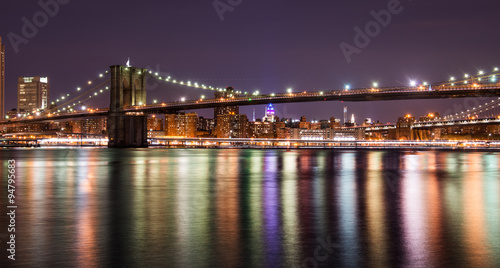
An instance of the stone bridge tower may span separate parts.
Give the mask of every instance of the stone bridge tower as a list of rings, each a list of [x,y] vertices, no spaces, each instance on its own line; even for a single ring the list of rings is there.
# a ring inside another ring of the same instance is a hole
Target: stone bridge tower
[[[108,117],[107,128],[109,137],[108,148],[143,148],[148,146],[147,139],[147,115],[141,113],[125,112],[123,108],[146,104],[146,79],[147,69],[117,65],[110,67],[111,75],[110,100],[110,108]]]

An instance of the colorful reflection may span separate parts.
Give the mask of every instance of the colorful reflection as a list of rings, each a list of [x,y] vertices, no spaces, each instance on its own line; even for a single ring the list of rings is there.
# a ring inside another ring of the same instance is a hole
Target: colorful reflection
[[[389,267],[393,266],[424,267],[451,266],[495,267],[500,265],[500,155],[492,152],[442,152],[298,150],[179,150],[36,149],[32,150],[2,150],[0,170],[2,187],[6,186],[6,159],[17,159],[19,214],[19,266],[72,266],[217,267],[351,267],[362,266]],[[1,204],[7,201],[5,195],[0,195]],[[6,221],[6,215],[0,215],[1,222]],[[0,266],[6,267],[1,259]]]

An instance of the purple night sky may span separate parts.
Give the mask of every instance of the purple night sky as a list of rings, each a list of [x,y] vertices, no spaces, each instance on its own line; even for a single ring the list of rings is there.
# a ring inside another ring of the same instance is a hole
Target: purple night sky
[[[6,48],[6,109],[16,108],[16,85],[18,76],[48,76],[51,84],[51,100],[73,91],[113,65],[126,63],[128,56],[135,67],[147,67],[177,79],[221,87],[232,86],[241,91],[284,92],[290,87],[295,91],[341,89],[348,83],[353,88],[369,86],[376,81],[382,86],[407,85],[411,79],[431,82],[444,80],[452,76],[460,77],[465,73],[474,74],[479,70],[490,71],[500,63],[500,38],[498,34],[500,2],[488,0],[466,1],[400,0],[398,15],[393,13],[390,23],[374,36],[366,47],[360,49],[361,53],[352,55],[348,64],[339,45],[343,42],[354,45],[355,27],[363,28],[374,19],[370,12],[388,9],[397,0],[371,1],[258,1],[242,0],[196,1],[192,0],[174,1],[132,1],[58,0],[68,4],[60,5],[57,13],[25,44],[19,44],[17,54],[7,35],[13,33],[22,36],[23,16],[32,21],[35,13],[44,10],[36,1],[4,0],[0,10],[0,35]],[[395,122],[400,115],[410,113],[418,116],[430,112],[461,111],[465,107],[474,106],[487,99],[452,99],[349,103],[331,102],[292,104],[275,104],[276,115],[297,118],[304,114],[309,119],[327,119],[331,116],[342,118],[342,106],[349,106],[349,114],[354,113],[358,122],[367,117],[384,122]],[[148,95],[148,103],[153,99],[164,101],[212,95],[212,92],[165,84],[156,86],[151,80]],[[243,107],[239,110],[251,118],[254,107],[258,118],[264,116],[265,106]],[[224,7],[233,2],[232,11],[217,12],[214,3]],[[200,115],[213,117],[213,111],[199,111]],[[108,104],[105,97],[100,103],[88,104],[103,107]]]

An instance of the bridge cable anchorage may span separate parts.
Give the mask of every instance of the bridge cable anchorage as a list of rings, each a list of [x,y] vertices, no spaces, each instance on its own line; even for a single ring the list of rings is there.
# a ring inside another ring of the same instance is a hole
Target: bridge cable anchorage
[[[104,84],[109,83],[110,79],[109,77],[106,77],[109,71],[105,71],[104,74],[102,72],[98,77],[93,80],[88,82],[86,88],[77,87],[76,91],[71,94],[66,94],[66,96],[63,96],[55,101],[51,102],[51,105],[57,105],[49,110],[49,112],[59,110],[66,110],[66,108],[71,109],[82,102],[89,99],[89,98],[82,100],[80,99],[88,94],[97,93],[93,91],[97,91],[100,90],[98,94],[103,92],[105,90],[109,90],[109,87]],[[94,86],[94,84],[98,81],[103,79],[106,78],[106,80]],[[80,95],[69,98],[75,93]],[[88,85],[93,85],[93,86],[89,88]],[[74,103],[71,105],[72,101]],[[100,88],[105,88],[103,89]]]

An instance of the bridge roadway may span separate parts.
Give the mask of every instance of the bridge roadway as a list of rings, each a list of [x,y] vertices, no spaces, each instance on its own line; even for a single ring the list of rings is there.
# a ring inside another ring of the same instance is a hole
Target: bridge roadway
[[[444,86],[437,86],[432,89],[421,87],[401,87],[379,88],[367,88],[348,90],[301,92],[271,94],[245,95],[219,99],[204,99],[180,101],[147,105],[129,107],[124,109],[125,112],[136,113],[156,114],[165,113],[174,113],[178,111],[202,109],[229,106],[238,106],[259,105],[273,103],[291,103],[306,102],[329,101],[348,101],[352,102],[369,101],[405,100],[420,99],[458,98],[477,97],[496,97],[500,96],[500,83],[494,83],[496,84]],[[108,109],[101,109],[91,112],[77,112],[62,114],[57,114],[34,116],[6,121],[1,121],[0,124],[23,123],[70,119],[74,118],[101,117],[108,115]]]
[[[483,86],[475,87],[471,86],[441,87],[435,90],[419,87],[411,88],[407,87],[387,88],[367,88],[351,90],[303,92],[272,94],[261,94],[257,96],[247,95],[223,99],[212,99],[183,101],[132,107],[125,110],[149,113],[169,113],[184,110],[189,110],[211,108],[225,106],[241,106],[283,103],[312,102],[323,101],[349,101],[353,102],[366,101],[408,100],[413,99],[463,98],[472,97],[493,97],[500,96],[500,83],[496,84],[490,84]]]

